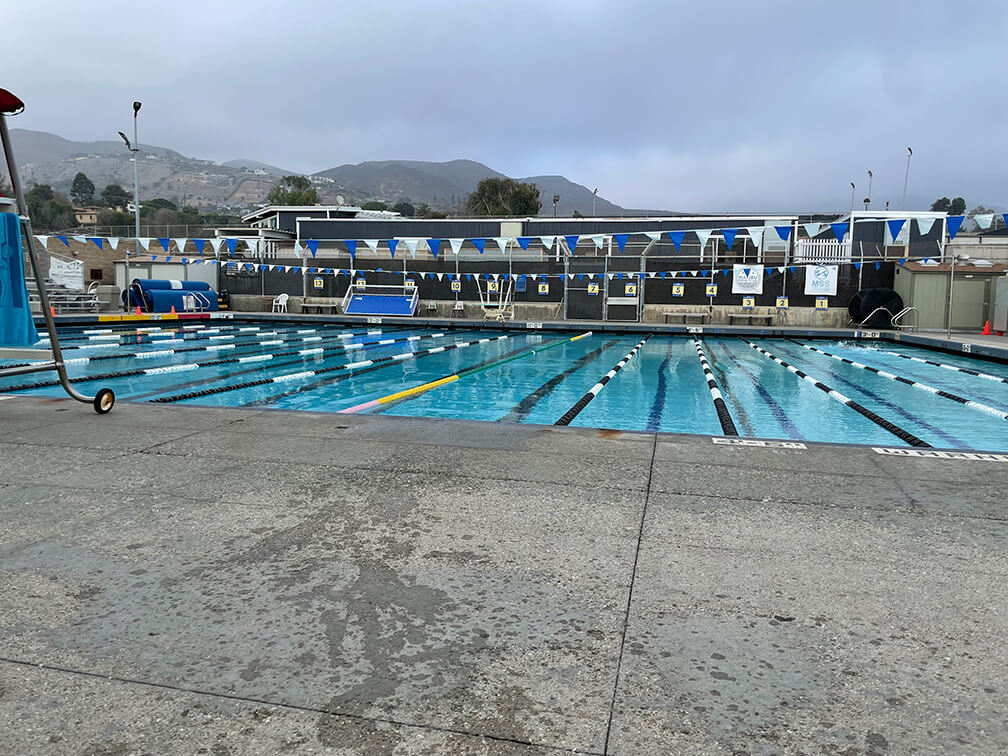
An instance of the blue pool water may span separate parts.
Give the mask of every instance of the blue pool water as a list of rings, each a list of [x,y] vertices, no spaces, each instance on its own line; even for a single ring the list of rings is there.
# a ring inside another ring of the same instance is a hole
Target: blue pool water
[[[211,325],[121,330],[82,328],[60,331],[70,375],[86,393],[108,385],[121,400],[338,412],[352,408],[363,413],[547,424],[554,424],[641,341],[642,335],[595,334],[576,339],[569,333],[475,330],[449,330],[215,322]],[[904,440],[752,348],[752,343],[852,400],[883,420],[934,447],[1008,451],[1008,421],[997,414],[1008,413],[1008,384],[907,359],[919,357],[1008,379],[1008,366],[886,342],[809,341],[807,345],[787,339],[706,336],[700,342],[738,434],[745,437],[905,446]],[[574,426],[717,435],[724,433],[691,337],[652,334],[634,356],[569,423]],[[60,396],[53,372],[0,379],[0,390]],[[967,405],[837,360],[842,357],[966,399],[983,407]],[[377,400],[459,373],[462,378],[382,404]]]

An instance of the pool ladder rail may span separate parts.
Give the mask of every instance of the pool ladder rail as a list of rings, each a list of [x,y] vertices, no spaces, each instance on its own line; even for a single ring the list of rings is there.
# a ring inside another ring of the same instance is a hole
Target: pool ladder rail
[[[50,351],[44,354],[50,359],[32,364],[0,369],[0,377],[52,370],[56,371],[61,385],[68,395],[79,402],[90,403],[98,414],[105,414],[111,410],[115,402],[114,392],[108,388],[102,388],[92,397],[81,394],[70,384],[60,346],[52,308],[48,295],[44,278],[40,274],[34,243],[34,237],[21,184],[11,149],[10,139],[6,118],[24,111],[24,102],[7,90],[0,88],[0,139],[16,201],[19,226],[26,241],[31,268],[35,279],[42,312],[50,339]],[[18,350],[22,358],[27,350]]]

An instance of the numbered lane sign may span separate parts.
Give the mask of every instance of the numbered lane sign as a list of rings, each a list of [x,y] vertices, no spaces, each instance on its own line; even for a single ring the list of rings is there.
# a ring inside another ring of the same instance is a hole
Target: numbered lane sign
[[[637,296],[637,283],[625,283],[624,294],[626,296]]]
[[[324,289],[324,281],[322,277],[317,277],[313,279],[313,289]]]
[[[487,288],[488,292],[498,292],[498,282],[494,281],[488,281]]]
[[[717,296],[717,292],[718,288],[717,284],[706,284],[706,296],[713,297]]]
[[[457,280],[453,280],[451,283],[451,291],[456,292],[461,291],[461,281]]]
[[[671,293],[673,297],[682,297],[684,294],[684,285],[681,283],[673,283],[672,286],[672,291]]]
[[[815,304],[815,309],[817,310],[824,311],[828,309],[828,297],[816,297]]]
[[[589,283],[587,286],[587,295],[599,295],[599,283]]]
[[[750,296],[745,296],[742,300],[742,309],[754,309],[755,305],[754,297]]]
[[[776,307],[779,309],[787,309],[789,306],[789,301],[788,297],[784,296],[776,297]]]
[[[538,295],[549,295],[549,283],[538,283]]]

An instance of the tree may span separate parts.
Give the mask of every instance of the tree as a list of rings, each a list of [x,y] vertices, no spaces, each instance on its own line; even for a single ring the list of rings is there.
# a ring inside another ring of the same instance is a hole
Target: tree
[[[416,213],[416,209],[412,204],[407,201],[400,201],[391,208],[394,211],[405,217],[413,217]]]
[[[437,211],[430,207],[427,203],[422,203],[416,210],[416,217],[427,219],[442,219],[447,217],[447,214],[442,212]]]
[[[79,206],[91,205],[94,201],[95,184],[82,172],[78,172],[73,181],[71,191],[71,199]]]
[[[113,208],[125,208],[129,201],[130,195],[122,186],[115,184],[108,184],[102,191],[100,195],[101,201],[106,207]]]
[[[149,207],[156,211],[162,209],[166,209],[174,211],[178,210],[177,205],[169,200],[164,198],[156,198],[144,203],[144,207]]]
[[[966,208],[966,201],[961,197],[957,197],[951,201],[948,197],[941,197],[933,202],[930,209],[935,212],[944,212],[949,215],[964,215]]]
[[[538,215],[541,205],[540,190],[534,183],[521,183],[509,178],[488,178],[479,182],[475,191],[468,195],[465,205],[467,212],[479,216],[523,216]]]
[[[98,212],[97,221],[97,225],[101,227],[128,226],[132,228],[134,221],[134,215],[130,213],[122,212],[112,209],[104,209]]]
[[[387,205],[385,202],[377,201],[370,201],[365,203],[361,206],[363,210],[382,211],[387,210]]]
[[[574,210],[571,217],[574,218],[584,218],[583,214],[578,211],[579,210]]]
[[[303,176],[289,175],[282,178],[280,182],[271,189],[266,200],[271,205],[285,205],[302,206],[319,204],[319,199],[316,190],[312,187],[309,179]]]
[[[52,190],[51,186],[43,184],[36,184],[24,195],[34,229],[41,231],[47,231],[72,228],[77,225],[73,212],[73,207],[66,199]]]

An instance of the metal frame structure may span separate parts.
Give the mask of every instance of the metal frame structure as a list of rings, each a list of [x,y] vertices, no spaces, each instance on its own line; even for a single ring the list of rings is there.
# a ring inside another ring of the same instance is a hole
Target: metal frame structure
[[[86,396],[77,391],[70,383],[62,355],[55,323],[44,281],[41,275],[34,247],[34,238],[25,200],[11,149],[9,133],[6,121],[7,116],[20,114],[24,109],[24,104],[20,99],[5,89],[0,89],[0,138],[17,205],[20,230],[24,237],[32,270],[37,284],[42,312],[49,336],[52,359],[41,363],[8,368],[0,368],[0,377],[55,370],[62,386],[69,396],[78,401],[91,404],[97,413],[104,414],[111,410],[115,402],[114,392],[106,387],[101,389],[93,396]]]

